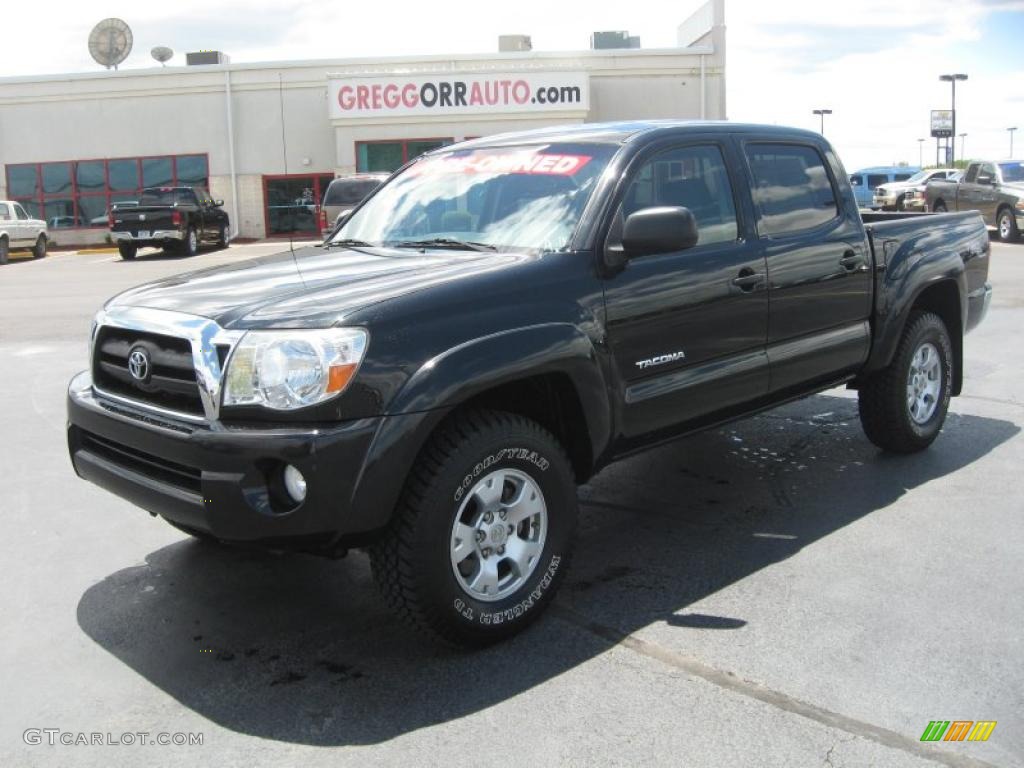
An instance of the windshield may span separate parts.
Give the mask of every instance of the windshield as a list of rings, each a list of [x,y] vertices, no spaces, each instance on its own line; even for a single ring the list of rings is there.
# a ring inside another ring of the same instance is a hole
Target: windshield
[[[930,173],[929,171],[919,171],[913,175],[908,179],[906,183],[911,184],[927,179]]]
[[[434,240],[458,241],[496,247],[548,250],[566,249],[598,179],[617,147],[597,144],[562,143],[549,145],[454,150],[430,155],[415,163],[381,189],[341,227],[334,240],[358,241],[376,245],[426,244]]]
[[[1003,181],[1009,183],[1017,183],[1024,182],[1024,162],[1011,162],[1007,163],[1000,163],[999,165]]]

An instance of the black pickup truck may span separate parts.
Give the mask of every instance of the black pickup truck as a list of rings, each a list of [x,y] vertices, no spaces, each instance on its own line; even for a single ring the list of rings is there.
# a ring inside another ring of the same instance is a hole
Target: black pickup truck
[[[838,385],[858,389],[861,419],[868,439],[889,452],[918,452],[934,441],[963,382],[964,334],[980,322],[989,307],[989,238],[979,214],[860,214],[841,162],[819,134],[757,125],[652,122],[578,126],[485,138],[435,151],[410,163],[361,204],[330,241],[318,247],[168,278],[127,291],[107,302],[92,325],[91,368],[71,380],[68,396],[68,444],[76,472],[197,537],[338,555],[354,547],[367,547],[382,592],[403,616],[455,643],[486,645],[520,630],[547,606],[567,569],[577,511],[576,487],[610,462],[657,444]]]
[[[113,210],[110,214],[110,234],[124,260],[135,259],[139,248],[148,246],[159,247],[167,251],[190,256],[195,255],[201,242],[207,242],[226,247],[230,237],[229,215],[222,209],[223,201],[212,199],[207,191],[201,187],[154,187],[144,189],[137,205]]]

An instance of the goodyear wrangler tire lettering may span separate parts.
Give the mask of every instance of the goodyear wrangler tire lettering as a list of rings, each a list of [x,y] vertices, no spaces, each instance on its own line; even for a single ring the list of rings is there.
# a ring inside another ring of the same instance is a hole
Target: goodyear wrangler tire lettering
[[[430,438],[408,479],[390,529],[370,551],[374,577],[388,602],[407,620],[449,642],[469,647],[496,643],[522,630],[540,615],[553,598],[568,567],[576,518],[576,493],[573,473],[564,449],[548,431],[523,416],[498,411],[476,410],[456,413]]]

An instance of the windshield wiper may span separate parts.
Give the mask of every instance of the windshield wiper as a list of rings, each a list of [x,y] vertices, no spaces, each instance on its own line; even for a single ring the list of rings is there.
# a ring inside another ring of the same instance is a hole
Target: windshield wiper
[[[427,248],[438,247],[456,249],[480,251],[493,251],[497,250],[497,246],[479,242],[469,241],[445,237],[440,237],[431,239],[399,241],[389,244],[394,247],[401,248]]]
[[[350,247],[354,248],[363,247],[380,247],[374,244],[357,239],[347,239],[335,240],[326,242],[323,247],[326,249],[337,246],[338,247]]]

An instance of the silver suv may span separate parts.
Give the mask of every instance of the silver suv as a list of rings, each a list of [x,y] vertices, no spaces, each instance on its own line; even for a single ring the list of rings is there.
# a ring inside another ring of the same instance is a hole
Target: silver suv
[[[339,218],[349,213],[388,178],[389,174],[383,173],[365,173],[336,178],[330,183],[323,197],[321,205],[322,216],[321,225],[324,230],[332,230],[337,224]]]

